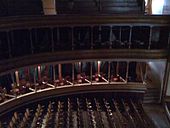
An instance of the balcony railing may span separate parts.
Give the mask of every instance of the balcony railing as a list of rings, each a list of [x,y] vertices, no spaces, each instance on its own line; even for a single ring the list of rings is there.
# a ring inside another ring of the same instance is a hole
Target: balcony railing
[[[22,104],[26,104],[29,102],[35,102],[49,97],[56,96],[61,96],[73,94],[89,93],[96,92],[106,92],[125,93],[129,93],[141,95],[145,94],[146,88],[144,85],[140,84],[130,84],[126,85],[118,84],[120,85],[113,84],[103,85],[99,85],[95,84],[97,85],[78,85],[72,86],[74,85],[66,86],[57,87],[55,88],[51,87],[43,89],[36,91],[31,91],[31,92],[20,95],[13,95],[5,94],[4,97],[6,97],[6,100],[0,103],[0,110],[1,114],[3,114],[11,110],[16,107],[24,105]],[[0,95],[1,95],[3,96],[4,95],[0,93]]]
[[[78,62],[76,61],[72,62],[58,63],[57,62],[49,63],[45,65],[41,64],[42,65],[28,67],[20,68],[15,71],[8,72],[8,73],[0,77],[0,82],[2,87],[0,89],[0,99],[1,97],[0,103],[9,100],[9,99],[19,97],[28,93],[32,94],[34,92],[40,92],[44,91],[57,89],[58,90],[65,88],[67,93],[68,88],[74,88],[75,91],[77,88],[87,88],[91,89],[95,88],[97,89],[101,87],[103,89],[111,87],[113,88],[111,89],[130,90],[128,91],[137,89],[141,87],[147,87],[148,85],[152,87],[156,86],[155,83],[161,83],[159,79],[149,72],[153,72],[151,69],[151,63],[139,61],[138,62],[132,61],[127,61],[103,60],[101,61],[88,61],[84,62],[82,61]],[[152,66],[153,64],[155,62],[152,62]],[[83,91],[87,91],[86,89]]]
[[[129,16],[108,16],[104,15],[98,16],[82,16],[76,15],[72,16],[68,15],[60,15],[56,16],[48,16],[26,17],[12,17],[4,18],[0,20],[0,58],[1,60],[40,53],[44,53],[64,51],[88,50],[109,49],[143,49],[147,50],[164,49],[168,49],[170,42],[170,26],[169,28],[170,21],[168,16],[139,16],[135,15]]]

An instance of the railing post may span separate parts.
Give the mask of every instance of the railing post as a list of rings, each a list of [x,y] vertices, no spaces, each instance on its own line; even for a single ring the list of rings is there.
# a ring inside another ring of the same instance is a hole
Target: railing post
[[[151,25],[150,30],[149,39],[149,43],[148,50],[152,49],[151,48],[151,47],[152,41],[151,43],[152,39],[152,29],[153,29]]]
[[[119,43],[123,41],[121,39],[122,37],[122,31],[121,33],[122,29],[120,25],[119,32]]]
[[[36,82],[36,67],[34,67],[34,80],[35,92],[37,92],[37,88],[36,85],[37,87]]]
[[[112,26],[110,26],[110,34],[109,45],[109,49],[113,48],[112,47],[113,40],[111,39],[113,38],[112,35],[113,37]]]
[[[57,43],[57,46],[61,45],[60,44],[60,32],[59,27],[55,28],[57,29],[57,42],[54,43]],[[55,49],[54,48],[54,50],[55,50]],[[57,50],[58,50],[58,49],[57,48]]]
[[[53,64],[53,81],[55,81],[56,77],[56,76],[55,73],[56,75],[55,68],[55,64]]]
[[[17,71],[15,71],[15,77],[17,86],[19,86],[19,72]]]
[[[72,46],[72,50],[74,50],[74,27],[71,27],[71,40]]]
[[[93,76],[92,67],[92,62],[90,62],[90,80],[92,84],[92,76],[93,78],[92,74]]]
[[[169,78],[170,72],[170,64],[169,59],[166,63],[165,71],[163,79],[163,87],[161,92],[160,99],[161,103],[162,103],[164,99],[166,96],[166,95],[168,88],[169,84],[168,86],[169,82],[169,80],[170,76]]]
[[[119,73],[119,62],[117,60],[116,69],[116,75],[120,74]]]
[[[52,52],[54,52],[54,34],[53,36],[54,32],[53,34],[53,28],[50,28],[51,32],[51,44],[52,42],[51,47]]]
[[[63,79],[62,78],[62,65],[60,64],[58,64],[58,70],[59,80]]]
[[[129,61],[127,62],[126,71],[126,83],[128,83],[129,70]]]
[[[34,52],[33,44],[32,35],[32,29],[30,27],[29,31],[30,35],[30,39],[31,51],[32,55]]]
[[[143,80],[143,85],[146,81],[147,77],[148,65],[146,61],[145,73]]]
[[[168,42],[168,48],[170,51],[170,33],[169,31]]]
[[[13,57],[12,56],[11,53],[11,49],[10,38],[9,31],[7,31],[7,38],[8,46],[9,54],[9,58]]]
[[[111,71],[110,63],[112,62],[108,61],[108,80],[110,84],[110,69]]]
[[[91,49],[93,49],[93,26],[91,26]]]
[[[130,26],[130,30],[129,37],[129,50],[131,48],[132,42],[132,26]]]
[[[74,68],[74,63],[72,63],[72,82],[74,86],[74,79],[75,75]]]
[[[13,72],[10,72],[11,77],[13,85],[15,83],[14,76]]]

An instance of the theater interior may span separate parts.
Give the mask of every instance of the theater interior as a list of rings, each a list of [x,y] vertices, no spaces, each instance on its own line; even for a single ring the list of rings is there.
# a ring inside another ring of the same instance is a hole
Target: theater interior
[[[0,128],[170,128],[170,4],[169,0],[23,0],[1,0],[0,3]]]

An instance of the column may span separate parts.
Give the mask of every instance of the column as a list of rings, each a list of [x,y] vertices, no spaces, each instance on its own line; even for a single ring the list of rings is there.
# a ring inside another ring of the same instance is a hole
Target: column
[[[129,50],[131,48],[132,42],[132,26],[130,26],[130,30],[129,39]]]
[[[55,0],[42,0],[42,4],[44,13],[44,15],[56,15],[57,13],[56,9],[56,5]]]
[[[41,66],[38,66],[38,79],[41,80]]]
[[[110,83],[110,77],[111,71],[110,73],[111,68],[110,64],[111,62],[109,60],[108,65],[108,80]]]
[[[18,87],[19,85],[19,72],[17,71],[15,71],[16,83]]]
[[[151,47],[152,41],[151,43],[152,39],[152,31],[153,27],[151,25],[150,29],[149,42],[148,50],[149,49],[151,49]]]
[[[58,64],[58,70],[59,80],[63,79],[62,78],[62,68],[61,70],[62,66],[61,64]]]
[[[74,62],[72,65],[72,83],[74,83],[74,76],[75,78],[74,73]]]
[[[97,73],[100,74],[100,71],[101,61],[98,61],[97,64]]]
[[[53,81],[55,81],[56,77],[55,72],[56,74],[55,69],[55,64],[53,64]]]
[[[129,62],[127,62],[126,75],[126,82],[128,82],[129,69]]]

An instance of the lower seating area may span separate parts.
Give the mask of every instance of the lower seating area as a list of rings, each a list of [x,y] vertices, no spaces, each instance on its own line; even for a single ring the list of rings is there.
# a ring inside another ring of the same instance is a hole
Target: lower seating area
[[[0,128],[84,128],[141,128],[150,128],[154,127],[145,113],[143,109],[142,103],[139,96],[135,96],[135,94],[131,94],[107,93],[88,93],[90,94],[85,94],[71,95],[59,97],[55,97],[33,103],[28,104],[24,106],[18,108],[0,117]]]

